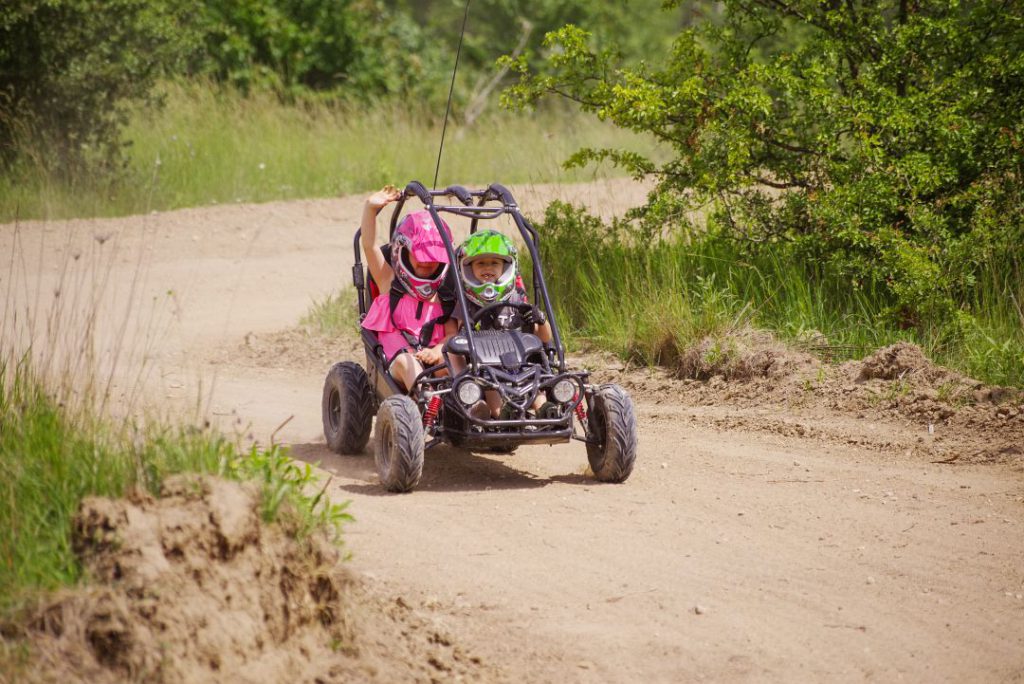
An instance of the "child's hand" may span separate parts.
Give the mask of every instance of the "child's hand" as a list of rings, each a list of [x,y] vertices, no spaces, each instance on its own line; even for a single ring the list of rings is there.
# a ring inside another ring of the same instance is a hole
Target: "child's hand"
[[[440,345],[433,347],[428,347],[421,350],[415,354],[417,359],[426,366],[432,366],[440,363],[443,357],[441,352]]]
[[[374,193],[367,198],[366,205],[378,213],[385,205],[398,200],[401,196],[400,191],[392,185],[387,185],[382,189]]]
[[[543,311],[537,306],[532,306],[531,308],[524,310],[521,314],[522,321],[526,324],[532,324],[539,327],[543,325],[546,321],[546,316]]]

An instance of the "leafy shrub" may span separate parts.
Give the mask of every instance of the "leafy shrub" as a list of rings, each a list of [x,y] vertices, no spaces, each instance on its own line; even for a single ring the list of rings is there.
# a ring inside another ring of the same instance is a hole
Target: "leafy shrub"
[[[546,36],[549,55],[543,67],[532,70],[526,57],[504,60],[520,79],[504,96],[506,105],[521,108],[551,93],[578,102],[583,109],[623,127],[652,134],[673,151],[666,163],[614,149],[584,149],[569,161],[574,165],[608,159],[638,176],[653,175],[659,182],[642,216],[656,233],[667,223],[684,231],[705,230],[687,221],[688,212],[709,207],[708,228],[734,240],[750,255],[786,242],[797,259],[826,265],[851,287],[870,289],[884,298],[886,319],[903,327],[923,329],[929,320],[969,327],[962,305],[982,270],[997,260],[1008,268],[1024,242],[1024,39],[1024,8],[996,0],[911,3],[897,1],[824,3],[813,0],[724,0],[722,17],[682,32],[662,63],[623,67],[613,51],[592,49],[590,33],[570,25]]]
[[[444,82],[443,71],[450,60],[407,14],[387,9],[383,3],[370,0],[271,0],[260,2],[238,2],[234,0],[213,0],[202,3],[193,19],[193,29],[202,37],[201,49],[192,54],[190,72],[204,74],[242,90],[267,89],[288,97],[316,92],[342,93],[350,97],[381,97],[419,87],[439,86]]]
[[[191,36],[180,29],[178,11],[169,3],[146,0],[25,0],[0,6],[0,161],[10,165],[18,155],[32,152],[34,162],[51,171],[59,170],[68,178],[90,160],[109,166],[117,163],[122,145],[118,132],[125,121],[127,102],[147,98],[156,79],[173,67],[189,48]]]

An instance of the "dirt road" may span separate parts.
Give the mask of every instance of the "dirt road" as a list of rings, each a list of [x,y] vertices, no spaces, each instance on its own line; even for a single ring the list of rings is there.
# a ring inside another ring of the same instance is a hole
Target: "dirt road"
[[[325,449],[320,424],[320,394],[324,373],[332,361],[360,357],[350,339],[325,344],[293,330],[310,303],[347,283],[361,198],[216,207],[129,218],[0,226],[0,253],[8,256],[0,280],[8,320],[33,321],[38,345],[74,347],[74,336],[55,335],[44,314],[55,301],[65,317],[100,310],[95,358],[110,367],[118,411],[198,412],[265,443],[273,432],[303,460],[321,463],[335,498],[350,499],[356,519],[346,538],[353,564],[376,587],[433,616],[457,642],[515,681],[990,681],[1024,681],[1024,478],[1019,458],[996,464],[936,464],[920,449],[903,448],[931,437],[925,426],[897,417],[844,415],[818,404],[691,403],[672,382],[632,382],[641,430],[637,468],[625,484],[604,486],[584,476],[586,459],[582,444],[523,448],[513,457],[480,456],[442,447],[428,453],[423,482],[412,495],[385,495],[376,483],[371,454],[341,458]],[[620,210],[643,199],[643,188],[619,180],[582,187],[513,188],[529,213],[557,196]],[[631,373],[596,369],[627,381]],[[145,357],[148,373],[132,370]]]

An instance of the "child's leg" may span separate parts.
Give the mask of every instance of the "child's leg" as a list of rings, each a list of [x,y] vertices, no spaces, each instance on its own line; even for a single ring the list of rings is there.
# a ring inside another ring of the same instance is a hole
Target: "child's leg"
[[[498,392],[494,390],[485,390],[484,397],[493,418],[497,418],[499,416],[502,404],[501,398]]]
[[[484,393],[484,399],[491,418],[495,418],[499,415],[502,403],[499,394],[493,390],[486,390]],[[467,364],[465,357],[460,354],[450,354],[449,359],[455,375],[459,375],[465,368]]]
[[[423,369],[423,368],[417,359],[409,352],[400,352],[392,361],[390,365],[390,372],[393,378],[409,393],[416,378]]]
[[[416,377],[422,370],[422,366],[411,352],[407,341],[400,333],[392,331],[378,333],[378,339],[383,349],[385,356],[390,359],[387,369],[392,378],[408,393]]]

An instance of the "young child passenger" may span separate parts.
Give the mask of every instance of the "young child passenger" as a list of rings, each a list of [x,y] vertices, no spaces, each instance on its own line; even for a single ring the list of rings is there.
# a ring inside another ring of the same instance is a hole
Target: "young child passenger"
[[[390,186],[369,196],[365,202],[361,223],[361,242],[369,270],[381,293],[372,303],[362,323],[362,327],[376,332],[388,360],[390,375],[409,392],[416,377],[425,368],[436,364],[443,360],[441,350],[445,340],[456,331],[458,324],[453,320],[435,326],[427,346],[419,350],[418,342],[423,325],[443,315],[438,291],[445,277],[449,260],[441,237],[429,212],[424,210],[408,214],[397,227],[390,245],[389,259],[385,258],[384,250],[376,242],[376,218],[383,207],[399,199],[401,192]],[[395,307],[391,306],[393,290],[402,294]],[[442,221],[442,226],[450,238],[450,228]]]
[[[527,295],[519,277],[517,251],[511,240],[503,234],[492,230],[482,230],[468,236],[458,250],[457,258],[465,286],[465,293],[469,310],[465,317],[458,308],[451,315],[460,321],[472,321],[475,314],[485,307],[500,302],[512,305],[527,303]],[[544,344],[552,340],[552,332],[543,310],[534,305],[527,309],[512,306],[498,307],[483,320],[476,323],[479,329],[521,330],[534,333]],[[491,416],[499,417],[502,406],[497,392],[489,391],[484,395]],[[532,408],[538,416],[545,417],[540,395]]]

